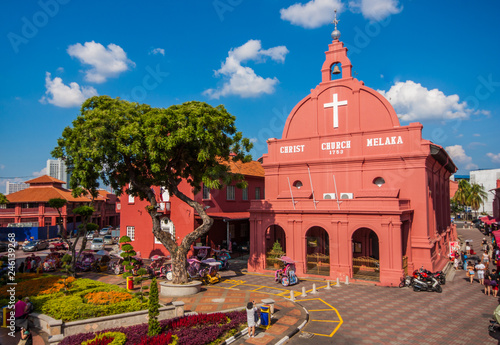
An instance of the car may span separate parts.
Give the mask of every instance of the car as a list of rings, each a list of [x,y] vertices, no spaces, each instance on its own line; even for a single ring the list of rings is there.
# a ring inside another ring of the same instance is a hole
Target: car
[[[8,243],[1,242],[0,245],[0,252],[7,252],[8,250]]]
[[[93,240],[94,236],[93,232],[88,232],[86,237],[88,241],[89,240]]]
[[[105,249],[104,248],[104,243],[103,238],[94,238],[92,241],[90,249],[93,250],[97,251]]]
[[[25,244],[24,243],[23,250],[24,252],[31,251],[36,251],[49,248],[49,242],[38,240],[32,240]]]
[[[103,236],[107,235],[109,231],[109,227],[108,229],[107,227],[100,230],[100,235]]]
[[[114,244],[113,237],[110,235],[105,235],[103,239],[104,244],[112,244],[110,245]]]

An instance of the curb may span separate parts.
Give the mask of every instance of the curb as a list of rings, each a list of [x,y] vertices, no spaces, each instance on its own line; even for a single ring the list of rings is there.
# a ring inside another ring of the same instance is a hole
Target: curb
[[[300,331],[307,323],[309,319],[309,314],[307,310],[302,306],[301,306],[304,310],[306,313],[306,318],[302,324],[300,325],[286,336],[284,337],[275,344],[276,345],[280,345],[284,343]]]
[[[225,345],[230,344],[236,340],[237,340],[248,333],[248,327],[243,330],[237,333],[233,336],[227,339],[219,345]]]

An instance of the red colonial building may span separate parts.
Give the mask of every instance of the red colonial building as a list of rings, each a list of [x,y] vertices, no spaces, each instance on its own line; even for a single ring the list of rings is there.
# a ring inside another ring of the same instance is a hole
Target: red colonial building
[[[229,162],[231,172],[242,174],[249,187],[242,189],[237,188],[235,183],[218,190],[209,189],[203,186],[202,190],[195,195],[190,185],[184,181],[179,185],[179,190],[192,199],[205,206],[207,214],[214,219],[214,223],[207,235],[199,239],[198,244],[208,246],[234,249],[234,242],[238,245],[249,244],[250,239],[249,228],[249,210],[251,201],[264,198],[264,171],[260,163],[256,161],[246,163],[236,162]],[[121,236],[127,235],[133,240],[132,244],[141,257],[148,258],[154,255],[167,255],[168,251],[154,236],[152,232],[152,219],[145,209],[149,202],[124,194],[120,198]],[[181,240],[186,235],[191,232],[203,222],[196,212],[188,205],[174,196],[170,197],[168,191],[160,187],[153,187],[160,207],[159,212],[165,215],[161,221],[162,230],[173,233],[175,237]]]
[[[456,239],[456,231],[450,223],[449,177],[456,171],[455,165],[442,147],[422,138],[422,126],[419,122],[401,126],[395,111],[389,102],[380,94],[352,76],[352,66],[343,43],[338,40],[340,33],[335,29],[321,72],[321,83],[296,105],[289,115],[281,139],[268,139],[268,153],[263,156],[265,175],[266,199],[253,201],[250,210],[250,257],[248,263],[249,271],[264,272],[272,267],[266,257],[276,240],[280,242],[287,256],[295,260],[298,277],[318,276],[330,279],[346,279],[372,280],[387,286],[398,285],[404,269],[408,272],[423,265],[430,270],[442,269],[447,262],[449,241]]]
[[[65,182],[49,176],[46,175],[24,182],[29,184],[29,188],[7,195],[9,203],[4,205],[0,205],[0,227],[5,227],[12,223],[25,223],[34,226],[43,227],[57,224],[57,219],[60,215],[56,209],[49,207],[48,202],[50,199],[57,198],[63,199],[68,202],[61,210],[64,227],[69,231],[75,230],[81,222],[80,216],[72,214],[72,210],[77,207],[84,205],[90,205],[91,197],[83,196],[76,198],[72,196],[71,191],[62,187]],[[102,227],[109,225],[115,227],[119,226],[119,215],[116,210],[116,196],[104,190],[99,190],[99,195],[94,201],[95,211],[91,221]]]

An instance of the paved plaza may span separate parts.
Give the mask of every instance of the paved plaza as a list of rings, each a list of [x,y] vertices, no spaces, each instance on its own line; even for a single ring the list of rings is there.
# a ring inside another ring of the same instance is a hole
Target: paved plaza
[[[330,290],[324,280],[304,279],[298,284],[287,288],[275,283],[273,276],[247,273],[245,260],[232,260],[232,271],[223,272],[223,282],[204,288],[202,292],[194,296],[173,299],[162,297],[160,302],[168,303],[174,300],[184,300],[186,311],[204,313],[244,307],[247,302],[254,299],[258,304],[262,299],[271,298],[277,303],[271,329],[258,331],[256,337],[249,339],[247,335],[240,336],[233,344],[277,344],[285,337],[296,333],[286,344],[454,344],[472,345],[499,343],[488,332],[487,327],[499,300],[483,294],[479,283],[469,284],[464,271],[452,271],[441,295],[434,292],[414,292],[408,288],[379,287],[371,283],[332,284]],[[483,236],[477,229],[458,229],[459,234],[463,240],[471,239],[478,250]],[[87,273],[87,277],[124,286],[122,277],[106,274]],[[15,340],[7,336],[4,328],[0,333],[0,345],[17,344]],[[38,345],[46,343],[46,337],[37,335],[33,342]],[[294,291],[295,303],[290,302],[290,290]],[[303,287],[307,295],[301,295]],[[304,327],[297,332],[299,326]],[[313,293],[314,286],[317,293]]]

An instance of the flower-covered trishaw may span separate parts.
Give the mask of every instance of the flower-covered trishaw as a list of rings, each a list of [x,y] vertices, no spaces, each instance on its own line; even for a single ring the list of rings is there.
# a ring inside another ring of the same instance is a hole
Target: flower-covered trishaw
[[[282,284],[283,286],[287,286],[297,284],[299,280],[296,274],[295,262],[290,258],[286,256],[283,256],[279,259],[283,262],[283,267],[279,269],[275,273],[275,281]]]

